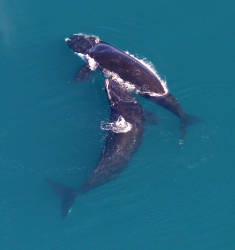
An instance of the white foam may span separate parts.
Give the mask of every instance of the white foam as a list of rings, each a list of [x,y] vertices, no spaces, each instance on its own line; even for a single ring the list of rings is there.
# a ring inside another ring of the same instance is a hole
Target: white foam
[[[97,69],[98,65],[98,63],[91,57],[87,54],[85,56],[86,60],[87,59],[89,66],[89,67],[91,71],[95,71]]]
[[[129,91],[134,91],[138,94],[146,94],[150,96],[154,96],[158,97],[165,96],[169,91],[167,87],[167,83],[165,80],[161,79],[160,75],[158,74],[152,63],[146,60],[147,59],[142,59],[138,58],[132,54],[131,54],[127,51],[124,52],[139,62],[144,65],[147,69],[153,73],[160,83],[164,91],[163,93],[158,93],[150,91],[143,91],[137,88],[132,82],[124,81],[117,73],[110,71],[106,69],[103,69],[103,72],[106,77],[111,79],[117,82],[127,89]],[[91,70],[94,71],[98,68],[99,64],[92,58],[87,54],[83,54],[75,52],[78,56],[87,61]],[[94,37],[96,38],[95,42],[98,43],[100,42],[100,38],[97,36],[93,35],[89,35],[81,33],[73,34],[75,35],[83,35],[85,38],[90,37]],[[68,37],[64,40],[67,41]]]
[[[133,55],[126,51],[125,53],[137,60],[146,67],[156,76],[160,83],[163,88],[164,92],[165,93],[159,93],[148,91],[144,91],[137,88],[132,82],[125,81],[116,73],[103,68],[103,71],[104,75],[108,78],[110,78],[117,82],[130,91],[135,91],[136,94],[146,94],[150,96],[154,96],[158,97],[166,95],[169,91],[168,90],[166,81],[162,80],[154,68],[151,63],[148,63],[145,61],[137,58]]]
[[[100,126],[102,130],[110,130],[114,132],[115,133],[125,133],[129,132],[132,128],[132,124],[126,121],[123,116],[120,115],[117,120],[117,121],[109,123],[105,122],[101,122],[101,124]]]
[[[103,69],[103,74],[104,72],[105,77],[110,78],[119,84],[123,87],[127,89],[129,91],[135,91],[136,89],[135,85],[130,82],[126,81],[123,80],[117,73],[110,71],[106,69]]]
[[[87,54],[84,54],[75,52],[75,54],[79,56],[82,60],[87,61],[88,64],[91,71],[95,71],[98,67],[99,66],[97,62],[91,57]]]
[[[109,79],[106,79],[105,81],[105,85],[109,100],[113,100],[112,99],[110,92],[109,83]],[[120,103],[121,102],[126,102],[137,103],[137,102],[134,97],[132,99],[131,97],[129,98],[122,99],[121,95],[119,98]],[[116,84],[120,85],[120,88],[125,88],[126,91],[130,91],[130,89],[128,89],[128,86],[124,85],[121,83],[120,84],[117,80]],[[111,101],[111,104],[112,106],[116,104],[115,103]]]
[[[111,100],[111,96],[109,90],[109,81],[107,78],[105,81],[105,85],[107,92],[109,100]]]
[[[142,59],[138,58],[132,54],[131,54],[127,51],[124,52],[138,61],[151,71],[156,77],[159,81],[164,90],[164,93],[158,93],[146,91],[141,92],[141,94],[149,94],[151,96],[162,96],[166,95],[169,91],[167,87],[167,82],[162,79],[161,78],[160,76],[154,67],[153,64],[145,59]]]
[[[156,96],[158,97],[166,95],[168,93],[168,89],[166,87],[165,89],[163,84],[164,92],[165,93],[159,93],[148,91],[144,91],[139,89],[132,83],[128,81],[124,81],[117,73],[110,71],[106,69],[104,69],[103,72],[105,76],[105,77],[110,78],[115,81],[118,82],[116,83],[121,85],[121,86],[129,91],[133,91],[137,94],[148,94],[150,96]]]
[[[76,52],[73,52],[83,60],[85,61],[86,59],[84,54]]]

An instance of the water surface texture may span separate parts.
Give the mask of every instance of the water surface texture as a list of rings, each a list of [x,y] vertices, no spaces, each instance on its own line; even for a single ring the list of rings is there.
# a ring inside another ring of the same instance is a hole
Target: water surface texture
[[[235,132],[235,81],[234,60],[235,56],[234,15],[234,1],[188,1],[184,0],[176,1],[110,1],[106,0],[94,1],[60,1],[0,0],[0,58],[1,78],[0,105],[1,122],[0,127],[0,241],[2,250],[169,250],[235,250]],[[180,132],[178,119],[171,113],[142,98],[138,97],[145,110],[155,113],[160,121],[157,126],[147,124],[143,143],[125,170],[117,179],[78,198],[69,217],[62,221],[60,211],[60,201],[44,180],[50,178],[72,186],[80,185],[95,166],[105,141],[105,131],[100,130],[100,122],[109,120],[109,108],[102,75],[96,73],[89,82],[74,83],[74,75],[83,62],[70,51],[63,39],[71,34],[80,32],[98,35],[102,39],[141,58],[146,58],[153,63],[163,79],[167,81],[171,93],[177,98],[188,113],[198,116],[204,121],[188,128],[183,148],[179,147]]]

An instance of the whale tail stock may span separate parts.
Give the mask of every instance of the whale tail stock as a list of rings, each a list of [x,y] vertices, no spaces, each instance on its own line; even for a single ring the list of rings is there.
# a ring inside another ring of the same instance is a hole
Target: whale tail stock
[[[77,192],[74,188],[68,187],[60,183],[54,181],[50,179],[47,179],[48,184],[52,187],[58,196],[60,196],[61,200],[61,212],[62,218],[64,218],[70,213],[76,197],[77,196]]]
[[[186,127],[202,121],[199,117],[185,113],[183,109],[177,100],[169,93],[168,93],[165,95],[160,97],[150,96],[146,94],[142,95],[146,98],[149,99],[155,103],[156,103],[165,108],[169,111],[173,113],[175,115],[180,119],[181,127],[181,135],[180,144],[183,144],[186,128]]]

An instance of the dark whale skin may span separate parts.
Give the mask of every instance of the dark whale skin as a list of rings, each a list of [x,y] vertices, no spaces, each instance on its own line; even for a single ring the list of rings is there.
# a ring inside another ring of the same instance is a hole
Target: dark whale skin
[[[187,122],[187,115],[185,114],[183,109],[176,99],[169,93],[165,94],[163,86],[158,77],[150,70],[144,65],[135,58],[129,55],[123,51],[116,48],[104,42],[100,42],[92,47],[89,51],[89,56],[93,58],[99,65],[101,69],[105,69],[118,74],[124,81],[127,81],[135,85],[138,91],[139,90],[141,95],[162,106],[170,111],[180,118],[182,123],[182,138],[184,135],[184,127]],[[160,96],[153,96],[148,93],[155,93]]]
[[[106,183],[115,178],[118,174],[124,170],[128,162],[139,147],[143,137],[145,129],[145,119],[144,112],[140,104],[136,100],[132,94],[116,82],[110,79],[106,79],[106,90],[108,94],[111,111],[110,116],[110,123],[117,121],[118,117],[122,116],[125,120],[127,122],[131,124],[131,129],[124,133],[117,133],[110,130],[108,131],[105,144],[98,163],[86,181],[82,185],[77,188],[68,187],[52,180],[48,180],[49,183],[61,197],[61,207],[62,217],[65,218],[68,214],[77,196]]]
[[[171,112],[179,118],[181,123],[181,138],[184,139],[185,129],[186,126],[189,125],[198,120],[197,118],[190,115],[186,114],[180,104],[171,94],[168,90],[165,83],[161,80],[159,76],[157,75],[144,64],[136,58],[121,50],[99,39],[96,42],[94,36],[89,36],[82,34],[75,35],[70,36],[66,41],[68,45],[75,53],[79,53],[84,55],[88,55],[98,63],[98,67],[101,71],[105,72],[107,70],[116,74],[125,81],[129,82],[135,86],[137,93],[150,100],[158,104]]]
[[[112,179],[125,168],[129,160],[139,147],[142,140],[145,128],[145,119],[143,110],[141,106],[130,93],[120,87],[117,83],[110,80],[105,80],[110,82],[109,85],[108,90],[111,96],[111,100],[109,99],[110,102],[111,112],[110,122],[113,122],[117,120],[117,117],[121,115],[124,119],[132,125],[131,131],[124,133],[116,133],[112,131],[108,131],[105,146],[101,156],[98,164],[95,169],[91,174],[87,181],[83,184],[79,190],[79,192],[85,192],[95,187],[103,184]],[[125,100],[130,100],[126,103]]]
[[[150,91],[154,93],[160,94],[164,94],[164,89],[161,83],[153,72],[135,58],[120,50],[104,42],[100,42],[93,47],[89,51],[89,56],[93,58],[98,63],[100,67],[116,73],[124,80],[134,84],[137,89],[141,91]]]

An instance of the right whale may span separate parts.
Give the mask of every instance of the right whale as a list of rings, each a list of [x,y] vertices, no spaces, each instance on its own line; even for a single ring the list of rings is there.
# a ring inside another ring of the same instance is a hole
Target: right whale
[[[162,80],[155,70],[149,65],[143,61],[107,43],[102,41],[99,37],[93,35],[75,34],[70,37],[65,39],[69,47],[87,63],[80,68],[76,76],[76,81],[81,81],[88,80],[91,73],[97,69],[101,70],[105,76],[112,78],[129,88],[133,88],[137,94],[139,94],[162,106],[170,111],[180,119],[181,125],[181,137],[184,138],[185,131],[185,127],[198,119],[185,113],[178,101],[169,93],[166,82]]]
[[[106,141],[98,162],[95,168],[84,183],[80,186],[75,188],[69,187],[49,179],[48,182],[60,197],[61,199],[61,207],[62,217],[65,218],[71,210],[73,204],[77,196],[85,193],[110,181],[116,177],[120,173],[124,170],[127,164],[139,147],[143,138],[145,127],[145,123],[146,119],[144,113],[145,113],[141,106],[133,95],[113,79],[106,79],[105,84],[111,110],[109,123],[103,126],[103,129],[107,130]]]

